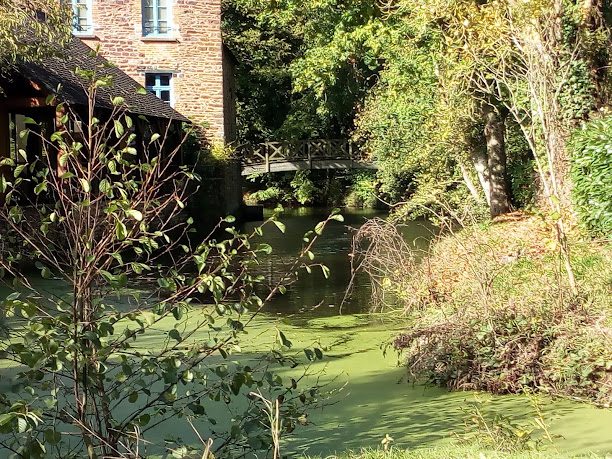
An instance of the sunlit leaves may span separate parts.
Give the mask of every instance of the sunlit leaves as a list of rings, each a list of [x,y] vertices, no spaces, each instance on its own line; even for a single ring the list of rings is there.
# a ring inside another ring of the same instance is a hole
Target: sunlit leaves
[[[127,238],[128,232],[127,228],[124,222],[119,219],[116,219],[115,224],[115,233],[116,237],[119,241],[123,241]]]
[[[277,220],[273,220],[274,225],[278,228],[281,233],[285,233],[286,229],[286,228],[285,224]]]
[[[127,215],[137,221],[142,221],[144,217],[143,216],[142,212],[139,211],[135,209],[129,209],[126,213]]]
[[[118,120],[114,120],[114,128],[115,134],[117,138],[121,138],[125,132],[125,129],[122,123]]]
[[[83,190],[85,193],[89,193],[91,190],[91,185],[90,183],[87,179],[83,178],[79,178],[79,181]]]

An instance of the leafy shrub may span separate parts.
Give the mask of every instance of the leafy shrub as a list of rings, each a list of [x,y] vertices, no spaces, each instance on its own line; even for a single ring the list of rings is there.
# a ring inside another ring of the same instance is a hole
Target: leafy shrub
[[[378,202],[376,184],[376,178],[374,173],[370,172],[356,172],[352,178],[352,183],[350,187],[349,192],[345,200],[346,205],[350,207],[363,208],[375,208]]]
[[[520,393],[528,389],[543,389],[552,393],[582,398],[606,405],[610,403],[612,395],[610,384],[612,361],[612,353],[609,347],[610,335],[593,333],[598,317],[579,307],[566,309],[519,309],[513,305],[484,313],[474,310],[464,313],[458,313],[439,323],[427,326],[417,326],[412,330],[399,336],[394,343],[396,348],[406,351],[408,367],[413,375],[424,378],[430,383],[456,390],[485,390],[496,394]]]
[[[524,136],[515,122],[508,124],[506,144],[508,160],[507,166],[513,203],[517,208],[526,208],[535,204],[537,192],[537,176],[533,155],[529,148]]]
[[[473,400],[469,401],[464,409],[466,416],[464,420],[465,432],[456,434],[461,444],[476,445],[499,452],[516,453],[526,451],[538,451],[545,440],[552,443],[553,438],[550,434],[539,403],[536,397],[528,394],[532,406],[534,410],[534,419],[528,423],[518,423],[509,417],[491,409],[491,397],[485,398],[475,395]]]
[[[605,118],[589,122],[581,129],[575,133],[572,139],[572,177],[574,184],[573,196],[580,219],[589,231],[595,235],[606,236],[612,235],[612,115]]]
[[[4,325],[0,339],[0,367],[11,369],[12,384],[6,384],[0,397],[0,445],[18,457],[41,458],[53,454],[63,458],[140,457],[166,450],[176,457],[194,456],[182,439],[167,440],[152,429],[174,423],[186,430],[195,423],[212,438],[196,448],[199,457],[208,457],[210,445],[219,457],[243,457],[247,451],[266,450],[298,425],[306,407],[318,397],[318,387],[298,389],[296,380],[283,380],[274,369],[299,365],[297,357],[284,355],[292,345],[279,330],[276,346],[268,352],[245,359],[240,345],[251,322],[274,295],[286,291],[286,284],[303,268],[311,271],[312,245],[327,224],[326,220],[304,237],[304,246],[287,272],[271,285],[253,271],[259,257],[272,253],[270,245],[254,242],[265,226],[259,226],[250,234],[241,234],[232,224],[236,219],[226,216],[204,240],[192,237],[193,220],[184,215],[197,175],[179,160],[184,136],[178,131],[176,142],[155,132],[146,122],[138,129],[122,97],[112,98],[113,108],[95,117],[92,103],[84,120],[66,104],[66,125],[82,121],[85,135],[62,129],[44,140],[35,130],[23,130],[23,136],[35,136],[43,148],[23,155],[26,165],[5,157],[3,164],[12,180],[0,180],[4,203],[0,208],[0,278],[14,290],[0,304]],[[88,97],[95,101],[95,91],[113,85],[102,69],[76,71],[89,90]],[[43,279],[53,279],[61,293],[51,291],[30,271],[21,269],[26,261],[38,269]],[[274,425],[262,410],[271,399],[276,402]],[[232,412],[232,421],[217,424],[215,412]],[[320,349],[305,349],[307,362],[322,358]],[[265,223],[284,232],[285,226],[273,217]],[[342,220],[336,213],[329,219]]]
[[[603,405],[611,403],[612,336],[608,328],[599,326],[609,318],[608,293],[601,287],[609,273],[610,252],[607,248],[574,241],[576,273],[581,290],[586,297],[573,299],[566,281],[558,276],[558,260],[550,243],[555,237],[546,230],[545,224],[534,217],[495,225],[465,228],[462,232],[443,238],[434,245],[425,260],[401,287],[407,305],[414,314],[414,327],[397,338],[394,346],[405,353],[407,365],[413,375],[434,384],[460,390],[471,389],[486,390],[495,393],[517,393],[533,389],[585,399]]]
[[[290,184],[293,190],[293,194],[298,203],[302,205],[313,203],[317,195],[318,191],[317,187],[310,178],[309,171],[297,171],[293,179]]]

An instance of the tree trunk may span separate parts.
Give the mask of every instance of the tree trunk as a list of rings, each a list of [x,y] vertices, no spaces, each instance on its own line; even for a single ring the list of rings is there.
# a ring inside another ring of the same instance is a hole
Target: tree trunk
[[[508,188],[505,140],[505,122],[506,116],[493,106],[489,104],[485,104],[483,108],[485,123],[484,133],[487,147],[487,156],[490,187],[490,213],[492,218],[510,211],[509,186]]]
[[[472,196],[477,202],[481,203],[483,202],[481,194],[480,195],[476,186],[472,180],[464,164],[459,164],[460,168],[465,183]]]
[[[472,150],[472,161],[478,177],[479,182],[483,190],[487,204],[490,205],[491,201],[490,184],[490,179],[488,162],[487,155],[485,150],[477,147]]]

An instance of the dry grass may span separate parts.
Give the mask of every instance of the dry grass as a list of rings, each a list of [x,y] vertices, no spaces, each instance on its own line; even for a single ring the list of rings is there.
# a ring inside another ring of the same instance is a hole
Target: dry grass
[[[403,253],[407,250],[404,244],[393,239],[402,236],[390,223],[379,221],[368,224],[356,238],[362,268],[372,276],[378,305],[388,303],[389,294],[414,325],[395,340],[396,347],[405,352],[408,366],[415,378],[425,378],[431,382],[455,389],[479,389],[499,393],[520,392],[526,388],[547,390],[552,393],[608,406],[612,403],[612,306],[610,301],[612,290],[612,250],[609,243],[590,241],[575,235],[571,239],[572,257],[580,294],[573,295],[560,259],[555,235],[543,220],[535,216],[516,214],[486,225],[471,225],[458,231],[450,229],[432,245],[428,254],[419,262],[414,255]]]

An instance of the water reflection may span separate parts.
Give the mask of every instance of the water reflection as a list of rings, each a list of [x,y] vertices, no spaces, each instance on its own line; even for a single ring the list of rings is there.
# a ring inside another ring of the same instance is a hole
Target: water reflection
[[[371,290],[368,276],[362,273],[355,277],[350,297],[342,304],[352,276],[350,258],[352,236],[357,228],[371,218],[385,216],[379,210],[343,210],[344,223],[332,221],[315,247],[316,262],[324,264],[330,268],[330,277],[326,280],[321,270],[315,269],[309,276],[305,271],[296,283],[290,286],[286,295],[277,297],[267,307],[268,312],[281,315],[292,314],[302,318],[313,317],[327,317],[342,314],[353,314],[369,312]],[[279,219],[287,226],[285,234],[270,226],[264,234],[261,240],[273,246],[274,252],[263,260],[260,266],[261,272],[269,282],[278,281],[282,275],[292,264],[303,243],[303,235],[327,217],[330,211],[323,209],[291,209],[283,213]],[[428,243],[432,235],[431,226],[424,222],[412,222],[403,229],[404,236],[412,243],[421,248]],[[257,223],[250,223],[244,230],[251,231]]]

